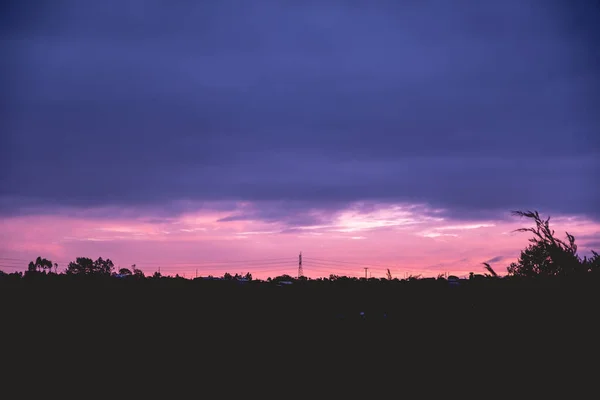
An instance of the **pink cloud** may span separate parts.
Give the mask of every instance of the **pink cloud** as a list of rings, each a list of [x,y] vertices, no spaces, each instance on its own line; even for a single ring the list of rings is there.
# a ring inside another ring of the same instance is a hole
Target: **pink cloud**
[[[297,227],[290,231],[283,223],[252,220],[232,220],[225,223],[217,221],[234,213],[219,211],[189,213],[175,219],[156,221],[143,218],[100,219],[44,215],[1,219],[0,269],[9,270],[25,269],[27,262],[39,255],[57,261],[62,268],[78,256],[111,258],[117,266],[127,267],[134,263],[148,274],[160,269],[163,274],[194,276],[197,269],[200,276],[250,272],[257,278],[297,273],[298,253],[303,251],[305,276],[315,277],[333,275],[365,276],[364,266],[373,277],[384,277],[388,267],[395,277],[420,274],[424,276],[435,276],[442,273],[461,275],[484,272],[481,263],[493,259],[492,265],[498,273],[505,273],[507,265],[518,257],[520,250],[528,245],[526,233],[513,233],[514,229],[530,224],[526,219],[500,219],[496,221],[461,221],[444,219],[419,205],[387,205],[360,212],[356,206],[333,215],[329,224]],[[589,220],[571,216],[560,216],[550,220],[557,234],[568,230],[577,237],[581,236],[591,243],[597,242],[600,225]],[[589,251],[583,240],[580,244],[581,251]]]

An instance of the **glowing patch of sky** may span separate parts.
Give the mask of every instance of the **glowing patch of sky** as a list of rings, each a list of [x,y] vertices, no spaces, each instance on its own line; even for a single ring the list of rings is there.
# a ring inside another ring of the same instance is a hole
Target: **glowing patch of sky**
[[[225,272],[238,273],[250,272],[258,278],[297,273],[298,253],[303,251],[305,275],[312,277],[332,275],[364,276],[363,267],[368,267],[370,276],[384,277],[389,267],[395,277],[411,275],[435,276],[441,273],[464,275],[471,271],[482,274],[482,262],[493,260],[492,265],[498,273],[505,273],[507,265],[518,257],[520,250],[529,244],[527,233],[515,233],[514,229],[527,225],[529,221],[517,218],[466,222],[435,217],[426,208],[401,205],[386,205],[362,212],[352,207],[332,216],[332,224],[298,226],[288,234],[289,227],[281,222],[252,220],[217,222],[234,212],[198,212],[185,214],[178,218],[155,222],[142,218],[105,219],[56,216],[28,216],[1,219],[0,268],[6,271],[25,270],[28,261],[39,255],[57,261],[62,269],[78,256],[111,258],[118,267],[136,265],[147,273],[152,273],[160,267],[163,274],[194,276],[221,275]],[[597,243],[600,236],[600,225],[580,217],[558,216],[550,221],[558,235],[567,230],[576,236],[582,253],[589,252],[589,244]]]

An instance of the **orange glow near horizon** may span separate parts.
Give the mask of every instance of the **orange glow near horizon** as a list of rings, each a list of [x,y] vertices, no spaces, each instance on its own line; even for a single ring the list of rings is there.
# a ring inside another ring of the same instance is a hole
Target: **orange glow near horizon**
[[[92,219],[46,215],[1,218],[0,269],[9,272],[26,269],[27,262],[41,256],[57,261],[61,270],[78,256],[111,258],[117,268],[135,265],[149,275],[161,268],[162,275],[196,276],[220,276],[226,272],[244,274],[249,271],[255,278],[263,279],[285,274],[297,275],[298,253],[302,250],[304,274],[311,278],[326,277],[330,274],[365,277],[364,267],[369,267],[368,276],[383,278],[388,267],[394,277],[403,278],[408,275],[436,276],[443,273],[464,276],[470,272],[483,273],[482,262],[489,261],[498,274],[504,274],[508,265],[518,257],[520,250],[527,246],[529,235],[512,231],[517,228],[530,225],[530,220],[514,218],[500,218],[496,221],[461,221],[431,216],[439,214],[421,212],[422,208],[404,205],[388,205],[375,208],[367,212],[351,207],[333,215],[327,224],[288,227],[281,223],[252,220],[217,221],[235,213],[229,212],[196,212],[157,222],[142,218],[132,219]],[[600,223],[572,216],[557,216],[550,221],[558,236],[566,230],[575,235],[582,254],[591,250],[586,244],[600,240]]]

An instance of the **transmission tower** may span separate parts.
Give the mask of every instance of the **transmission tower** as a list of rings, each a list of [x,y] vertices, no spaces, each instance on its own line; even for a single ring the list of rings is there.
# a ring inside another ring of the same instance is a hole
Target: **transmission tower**
[[[298,278],[301,278],[305,275],[303,275],[302,258],[302,254],[300,251],[299,257],[298,274]]]

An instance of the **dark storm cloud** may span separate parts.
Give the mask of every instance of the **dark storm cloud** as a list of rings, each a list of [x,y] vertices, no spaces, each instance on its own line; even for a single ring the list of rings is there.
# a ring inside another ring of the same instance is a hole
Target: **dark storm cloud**
[[[274,216],[266,211],[236,214],[232,218],[290,219],[309,219],[310,209],[335,210],[357,200],[428,203],[462,219],[495,216],[512,209],[537,208],[544,212],[579,213],[600,218],[600,149],[599,145],[600,63],[596,49],[598,9],[542,0],[384,2],[304,1],[224,2],[112,1],[11,2],[3,21],[0,68],[4,90],[1,98],[0,213],[9,214],[42,209],[103,207],[157,209],[167,216],[187,209],[180,204],[214,201],[296,202],[294,207],[278,206]]]
[[[288,200],[290,201],[262,201],[259,206],[253,205],[239,208],[236,212],[226,217],[219,219],[218,222],[246,221],[254,221],[259,220],[268,223],[279,223],[289,227],[284,229],[283,233],[290,233],[296,230],[292,227],[305,226],[315,226],[328,224],[332,222],[340,208],[343,208],[344,204],[336,202],[328,204],[325,202]],[[346,207],[351,204],[345,204]]]
[[[496,256],[484,262],[489,263],[493,263],[501,261],[507,257],[504,256]]]

